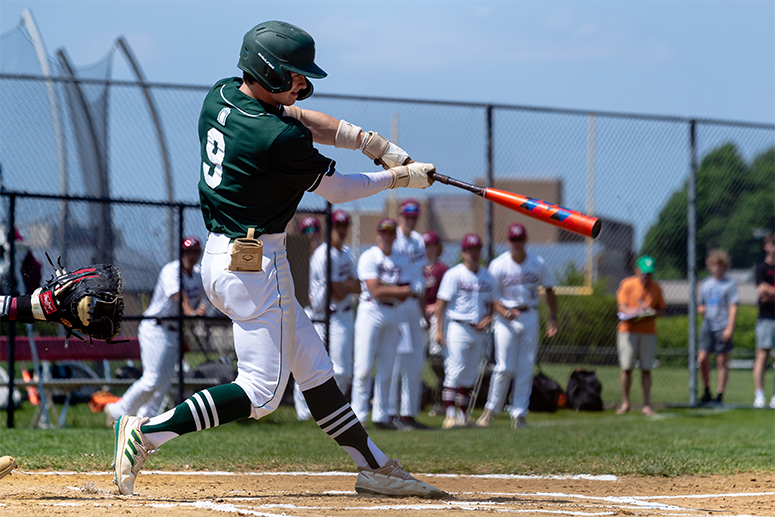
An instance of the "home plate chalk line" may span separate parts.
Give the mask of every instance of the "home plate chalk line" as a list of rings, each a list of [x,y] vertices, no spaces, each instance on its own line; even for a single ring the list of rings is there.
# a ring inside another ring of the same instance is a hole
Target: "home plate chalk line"
[[[311,505],[297,496],[288,499],[297,502],[271,503],[267,499],[277,496],[245,497],[233,491],[215,500],[210,498],[191,501],[137,500],[136,506],[151,508],[168,508],[174,516],[174,508],[193,508],[217,512],[266,517],[295,517],[295,511],[305,515],[315,511],[328,512],[335,510],[336,514],[369,515],[379,512],[437,511],[494,511],[500,513],[589,517],[607,516],[628,513],[635,515],[647,510],[648,515],[663,515],[667,517],[703,517],[708,515],[708,509],[701,509],[702,501],[723,498],[774,497],[775,492],[721,493],[640,496],[634,495],[605,496],[558,492],[492,492],[460,491],[451,493],[457,500],[437,500],[402,504],[399,499],[375,503],[366,502],[359,506],[343,506],[341,500],[328,505]],[[549,476],[493,474],[416,474],[421,477],[501,480],[586,480],[606,483],[618,481],[618,477],[613,475],[553,475]],[[190,472],[149,470],[141,473],[145,475],[188,476],[281,476],[356,477],[354,472],[212,472],[196,471]],[[47,472],[15,471],[14,474],[67,476],[72,475],[109,475],[113,472]],[[355,495],[354,491],[331,491],[321,493],[328,496]],[[67,486],[71,491],[86,491],[83,487]],[[766,517],[763,515],[739,515],[735,517]],[[100,503],[83,503],[99,507]],[[683,501],[680,507],[673,501]],[[511,502],[505,498],[515,498]]]

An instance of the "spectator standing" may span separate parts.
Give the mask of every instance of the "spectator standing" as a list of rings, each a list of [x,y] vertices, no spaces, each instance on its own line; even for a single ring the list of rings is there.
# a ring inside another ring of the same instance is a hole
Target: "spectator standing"
[[[651,381],[651,371],[656,356],[657,340],[657,332],[655,318],[664,314],[665,304],[661,288],[653,278],[655,270],[655,261],[651,256],[643,255],[636,260],[635,275],[622,280],[617,291],[617,298],[620,320],[617,339],[617,346],[621,373],[620,378],[622,397],[622,405],[617,409],[616,414],[623,414],[629,411],[630,407],[629,397],[632,380],[632,372],[639,361],[644,404],[641,412],[647,416],[655,415],[650,403]]]
[[[765,260],[756,266],[755,281],[758,293],[759,315],[755,326],[756,338],[756,354],[753,372],[755,389],[754,408],[763,408],[765,404],[765,396],[763,387],[765,374],[767,368],[768,358],[775,344],[775,234],[769,232],[764,239]],[[775,409],[775,393],[770,400],[769,407]]]
[[[710,369],[709,364],[711,354],[715,352],[718,374],[716,403],[721,403],[729,372],[728,361],[733,345],[733,336],[738,309],[739,297],[737,285],[725,275],[731,264],[728,254],[724,250],[717,249],[710,251],[705,263],[712,275],[701,283],[698,312],[705,315],[700,330],[700,350],[698,356],[698,361],[704,386],[704,393],[700,400],[700,404],[706,404],[714,401],[709,388]]]

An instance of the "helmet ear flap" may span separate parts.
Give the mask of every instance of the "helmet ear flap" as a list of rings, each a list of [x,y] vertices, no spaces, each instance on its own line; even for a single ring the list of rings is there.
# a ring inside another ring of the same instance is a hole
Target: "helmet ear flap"
[[[310,80],[305,77],[306,84],[305,88],[299,91],[297,98],[298,101],[303,100],[311,96],[314,90],[313,86]]]

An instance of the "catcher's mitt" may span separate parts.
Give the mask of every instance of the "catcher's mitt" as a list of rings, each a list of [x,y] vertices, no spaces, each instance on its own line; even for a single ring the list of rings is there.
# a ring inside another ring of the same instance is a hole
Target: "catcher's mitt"
[[[34,292],[31,300],[33,312],[36,318],[64,325],[68,332],[68,337],[73,334],[82,339],[76,332],[82,333],[92,338],[112,342],[119,333],[123,314],[122,279],[118,268],[110,264],[100,264],[84,267],[68,273],[59,263],[59,270],[47,256],[56,273],[45,285]]]

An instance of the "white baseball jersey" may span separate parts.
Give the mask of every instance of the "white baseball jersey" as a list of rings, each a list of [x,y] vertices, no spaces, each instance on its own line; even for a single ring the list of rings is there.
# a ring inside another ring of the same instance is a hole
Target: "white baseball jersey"
[[[145,316],[160,318],[178,316],[179,302],[172,298],[179,290],[179,261],[175,260],[165,265],[160,272],[149,306],[144,313]],[[199,300],[203,293],[203,288],[200,265],[196,264],[192,270],[192,275],[182,274],[183,291],[186,295],[192,308],[196,308],[199,304]]]
[[[422,234],[413,230],[407,238],[399,228],[392,250],[392,254],[399,254],[405,256],[408,262],[408,266],[401,276],[400,283],[407,283],[411,285],[413,292],[418,293],[422,291],[424,284],[424,268],[427,263],[424,240]]]
[[[384,285],[395,286],[399,284],[401,277],[402,271],[405,270],[408,264],[405,257],[396,253],[386,256],[378,246],[373,246],[361,255],[358,262],[357,271],[357,275],[361,282],[362,290],[360,296],[361,301],[366,302],[375,302],[366,284],[366,280],[376,279],[378,278]],[[392,303],[400,303],[399,299],[393,299]]]
[[[325,313],[326,285],[326,266],[327,244],[323,242],[313,253],[310,263],[310,272],[309,288],[311,307],[315,317],[323,317]],[[331,247],[331,282],[344,282],[349,278],[357,278],[355,263],[349,247],[343,246],[341,250]],[[355,297],[349,293],[344,299],[340,300],[331,299],[331,311],[334,312],[352,307]]]
[[[447,317],[453,320],[474,324],[478,323],[489,314],[490,306],[496,295],[496,287],[494,279],[486,268],[480,266],[475,274],[462,263],[448,270],[442,279],[437,298],[447,302],[446,313]]]
[[[554,284],[553,276],[547,267],[543,258],[537,255],[526,253],[525,259],[521,264],[516,262],[511,256],[510,252],[505,252],[492,261],[489,270],[498,288],[498,300],[505,308],[516,308],[521,307],[536,308],[539,303],[538,287],[551,288]]]

